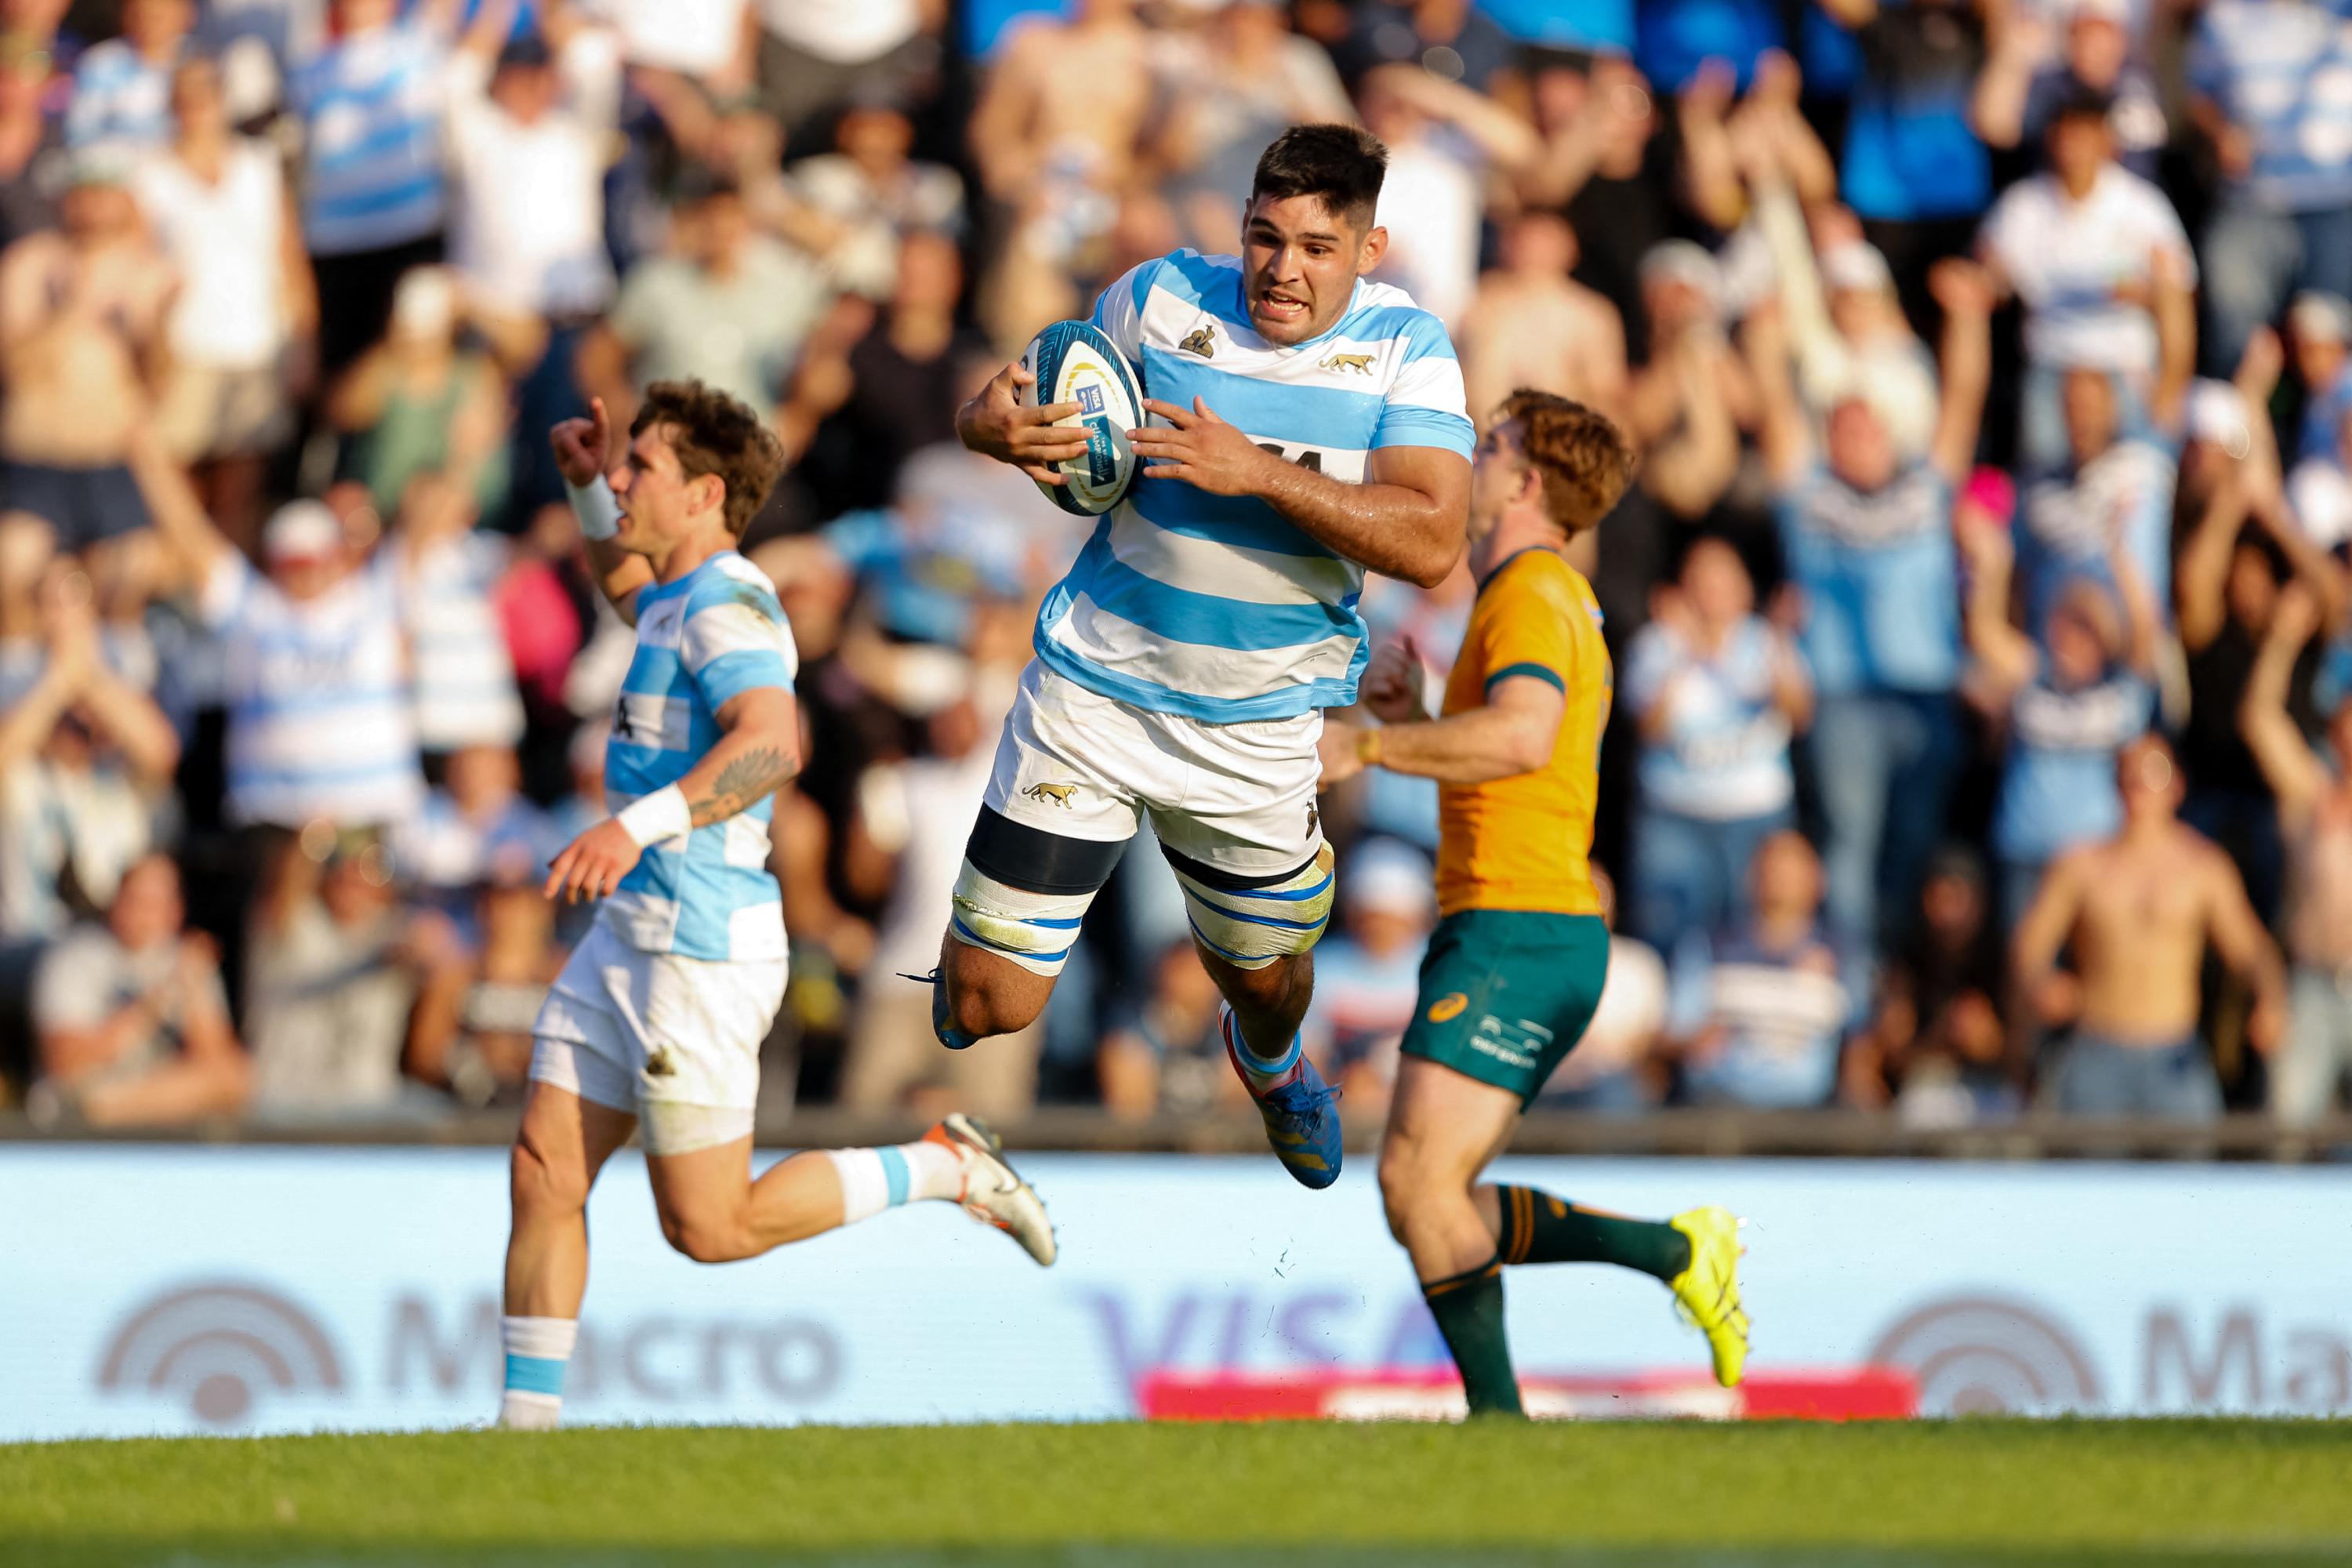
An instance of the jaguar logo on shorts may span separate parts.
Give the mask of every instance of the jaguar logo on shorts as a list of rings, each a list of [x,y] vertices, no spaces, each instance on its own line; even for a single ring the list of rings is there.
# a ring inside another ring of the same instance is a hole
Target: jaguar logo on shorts
[[[1072,809],[1073,799],[1078,787],[1077,784],[1062,784],[1042,782],[1029,787],[1022,792],[1023,795],[1042,804],[1051,802],[1065,809]]]
[[[656,1047],[648,1056],[644,1069],[647,1076],[660,1078],[675,1076],[677,1069],[675,1060],[667,1047]]]
[[[1456,1018],[1466,1010],[1468,1000],[1465,994],[1457,992],[1444,995],[1431,1005],[1425,1016],[1430,1023],[1445,1023]]]

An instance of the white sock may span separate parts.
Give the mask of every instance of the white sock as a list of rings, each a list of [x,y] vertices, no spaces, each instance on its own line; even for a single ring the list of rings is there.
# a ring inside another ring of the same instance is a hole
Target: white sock
[[[963,1163],[953,1150],[936,1142],[921,1141],[900,1145],[825,1151],[838,1173],[843,1195],[843,1226],[846,1226],[911,1201],[961,1198],[963,1188]]]
[[[577,1336],[577,1320],[548,1317],[507,1316],[500,1319],[501,1342],[505,1355],[505,1383],[499,1424],[503,1429],[551,1430],[560,1425],[562,1378]]]

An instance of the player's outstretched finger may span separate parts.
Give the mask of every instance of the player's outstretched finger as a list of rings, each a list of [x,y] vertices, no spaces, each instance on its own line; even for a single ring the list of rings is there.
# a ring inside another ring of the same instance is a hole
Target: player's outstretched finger
[[[1075,416],[1082,410],[1076,402],[1066,402],[1021,410],[1016,421],[1020,426],[1031,428],[1041,428],[1054,426],[1057,421]]]
[[[1034,384],[1037,379],[1034,372],[1017,362],[1007,363],[996,379],[1013,386],[1023,386]]]
[[[574,850],[568,847],[556,857],[551,867],[551,870],[542,890],[542,896],[551,900],[557,899],[573,862]]]
[[[1068,480],[1060,469],[1035,463],[1025,463],[1021,465],[1021,470],[1038,482],[1066,488]]]
[[[1143,407],[1148,414],[1155,414],[1166,419],[1178,429],[1189,429],[1198,421],[1198,416],[1191,410],[1157,399],[1146,399]]]

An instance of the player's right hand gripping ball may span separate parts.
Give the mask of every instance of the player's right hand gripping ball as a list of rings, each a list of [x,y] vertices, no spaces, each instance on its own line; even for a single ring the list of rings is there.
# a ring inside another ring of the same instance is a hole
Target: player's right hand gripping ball
[[[1087,321],[1065,321],[1047,327],[1028,345],[1021,363],[1037,378],[1017,391],[1020,403],[1028,408],[1073,402],[1078,410],[1055,423],[1085,433],[1088,450],[1056,465],[1066,481],[1061,486],[1039,483],[1042,493],[1067,512],[1092,516],[1110,510],[1126,494],[1139,464],[1125,434],[1143,425],[1142,395],[1125,358],[1102,332]]]

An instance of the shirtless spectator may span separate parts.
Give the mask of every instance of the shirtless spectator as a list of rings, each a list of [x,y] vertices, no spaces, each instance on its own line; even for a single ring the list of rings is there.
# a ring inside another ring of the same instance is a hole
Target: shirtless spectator
[[[1626,391],[1627,373],[1623,325],[1607,298],[1570,279],[1578,255],[1577,237],[1565,219],[1554,211],[1532,210],[1512,220],[1504,231],[1500,267],[1486,275],[1456,337],[1472,410],[1498,409],[1516,386],[1542,387],[1620,418]]]
[[[41,518],[55,530],[61,548],[77,551],[148,524],[148,512],[128,466],[132,431],[159,389],[165,366],[163,326],[174,288],[169,267],[145,240],[118,155],[94,150],[75,155],[58,230],[32,235],[0,253],[0,376],[5,376],[5,405],[0,405],[0,510]]]
[[[2069,851],[2056,860],[2013,937],[2014,1016],[2072,1029],[2044,1094],[2056,1110],[2070,1115],[2140,1115],[2203,1120],[2221,1114],[2221,1087],[2199,1034],[2201,960],[2209,941],[2230,970],[2252,987],[2256,999],[2245,1030],[2250,1045],[2267,1054],[2278,1041],[2285,1023],[2286,980],[2277,950],[2263,928],[2227,856],[2177,818],[2184,787],[2171,745],[2152,732],[2123,749],[2116,766],[2125,825],[2115,837]],[[2056,960],[2071,942],[2078,974],[2061,973]]]
[[[1134,0],[1079,0],[1075,17],[1067,23],[1038,20],[1015,34],[991,71],[970,124],[970,146],[987,194],[1012,214],[1012,227],[981,313],[993,336],[1016,342],[1046,321],[1080,313],[1069,275],[1073,265],[1108,229],[1117,214],[1118,194],[1129,183],[1156,96],[1151,34],[1136,20]],[[1064,81],[1087,84],[1083,94],[1055,90]]]
[[[153,852],[126,871],[104,921],[79,927],[43,955],[32,998],[39,1073],[27,1104],[37,1121],[76,1117],[94,1127],[177,1125],[242,1108],[250,1087],[250,1066],[231,1026],[215,949],[208,939],[185,930],[179,870],[167,856]]]
[[[2327,1113],[2352,1058],[2352,696],[2339,702],[2328,721],[2324,750],[2314,746],[2288,712],[2288,690],[2302,647],[2321,624],[2321,607],[2315,596],[2297,583],[2283,590],[2245,693],[2241,716],[2245,740],[2276,797],[2286,853],[2285,941],[2292,971],[2286,1034],[2272,1063],[2270,1093],[2273,1114],[2288,1126],[2307,1126]]]

